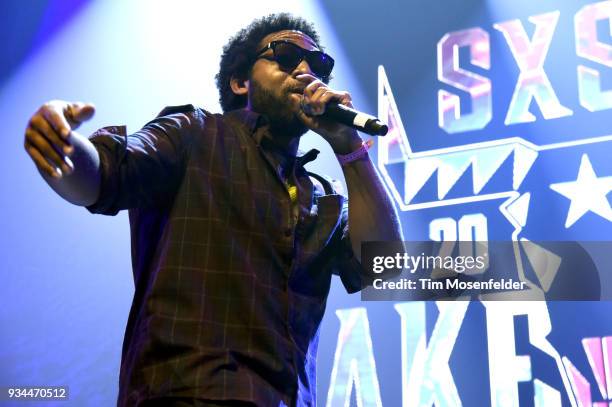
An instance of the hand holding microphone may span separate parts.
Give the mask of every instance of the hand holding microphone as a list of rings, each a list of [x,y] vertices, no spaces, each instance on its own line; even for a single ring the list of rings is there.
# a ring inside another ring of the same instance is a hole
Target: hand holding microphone
[[[303,113],[309,117],[319,117],[328,121],[341,124],[355,129],[370,135],[377,136],[384,136],[388,131],[388,126],[374,116],[356,110],[352,107],[350,95],[346,92],[332,90],[319,80],[314,80],[308,84],[304,91],[304,95],[301,101],[301,108]],[[298,75],[298,79],[308,79],[311,75]]]

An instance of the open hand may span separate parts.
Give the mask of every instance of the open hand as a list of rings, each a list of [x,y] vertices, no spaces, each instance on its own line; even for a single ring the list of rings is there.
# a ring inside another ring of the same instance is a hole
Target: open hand
[[[71,131],[77,128],[80,124],[93,116],[95,109],[93,105],[79,102],[72,103],[59,100],[53,100],[42,105],[31,118],[25,131],[24,147],[28,154],[41,172],[55,178],[59,178],[72,172],[74,168],[72,162],[69,157],[74,150],[70,140]]]

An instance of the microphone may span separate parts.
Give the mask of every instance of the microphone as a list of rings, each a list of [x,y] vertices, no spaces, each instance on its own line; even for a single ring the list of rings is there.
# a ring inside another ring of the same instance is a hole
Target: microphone
[[[324,112],[321,117],[323,117],[354,128],[360,131],[373,136],[383,136],[387,134],[388,130],[388,126],[377,118],[373,116],[356,110],[341,104],[332,102],[327,104]]]

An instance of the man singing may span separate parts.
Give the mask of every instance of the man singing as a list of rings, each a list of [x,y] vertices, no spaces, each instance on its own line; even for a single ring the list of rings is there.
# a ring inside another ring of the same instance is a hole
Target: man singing
[[[319,326],[324,313],[332,273],[339,275],[348,292],[356,292],[372,281],[359,262],[362,240],[402,240],[396,212],[356,130],[320,117],[330,101],[351,106],[350,94],[327,87],[334,61],[320,49],[318,36],[310,23],[285,13],[258,19],[235,35],[224,48],[217,80],[223,114],[213,114],[190,105],[167,108],[135,134],[126,135],[125,127],[104,127],[88,138],[72,131],[94,114],[93,105],[60,101],[47,102],[32,117],[25,132],[25,148],[47,182],[62,197],[95,213],[114,215],[121,209],[129,209],[135,291],[123,344],[118,406],[315,406],[315,368]],[[317,149],[298,155],[299,138],[310,128],[330,144],[341,165],[348,189],[348,200],[325,178],[308,172],[303,166],[317,157]]]

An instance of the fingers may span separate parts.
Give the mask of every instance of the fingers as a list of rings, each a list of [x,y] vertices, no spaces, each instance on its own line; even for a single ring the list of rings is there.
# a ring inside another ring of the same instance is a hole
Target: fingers
[[[321,80],[315,79],[313,81],[312,79],[304,89],[304,96],[308,98],[308,99],[312,98],[317,91],[318,89],[322,87],[327,88],[327,84],[326,86]],[[311,76],[309,75],[302,75],[305,76]]]
[[[61,177],[61,174],[57,167],[52,166],[34,146],[30,143],[26,141],[25,146],[24,146],[27,152],[30,156],[40,171],[52,177],[57,179]]]
[[[72,154],[73,148],[70,144],[69,140],[60,137],[57,133],[45,119],[39,115],[35,115],[31,120],[30,125],[35,130],[46,137],[51,143],[54,148],[58,151],[63,151],[64,154]]]
[[[350,94],[344,91],[336,91],[331,89],[320,80],[313,80],[308,84],[304,90],[304,97],[302,101],[302,108],[305,113],[311,116],[322,115],[325,111],[325,106],[330,102],[336,102],[347,106],[352,107],[352,102]],[[302,76],[311,76],[309,75],[299,75]]]
[[[303,105],[308,108],[303,110],[308,114],[312,116],[317,116],[323,114],[325,110],[325,100],[327,99],[326,94],[331,93],[325,86],[321,86],[314,91],[310,97],[306,96],[306,92],[303,101]]]
[[[94,115],[95,111],[95,107],[93,104],[89,103],[76,102],[70,104],[66,112],[68,116],[77,126],[81,123],[90,119]]]
[[[306,84],[308,84],[314,81],[316,81],[319,79],[313,75],[309,74],[299,74],[295,76],[297,80]]]
[[[73,169],[73,165],[69,158],[54,148],[51,142],[37,130],[31,126],[26,129],[26,137],[24,147],[35,163],[41,170],[52,176],[57,178],[57,175],[67,174],[71,173]],[[57,174],[60,168],[62,173]]]
[[[331,102],[335,102],[347,106],[352,107],[352,100],[348,92],[340,91],[336,91],[321,87],[314,94],[312,99],[312,103],[316,105],[321,107],[324,111],[326,105]]]
[[[338,97],[337,101],[339,103],[349,107],[353,107],[352,102],[352,98],[350,94],[348,92],[344,91],[338,91],[336,96]]]
[[[95,109],[93,105],[79,102],[71,103],[59,100],[54,100],[44,104],[32,117],[25,132],[24,147],[40,171],[58,179],[63,175],[69,174],[75,169],[68,155],[73,154],[74,148],[69,140],[72,129],[76,128],[82,122],[89,119],[93,116]]]
[[[71,127],[62,111],[63,110],[57,103],[51,102],[44,105],[39,111],[39,112],[55,131],[59,135],[66,140],[70,136]]]

